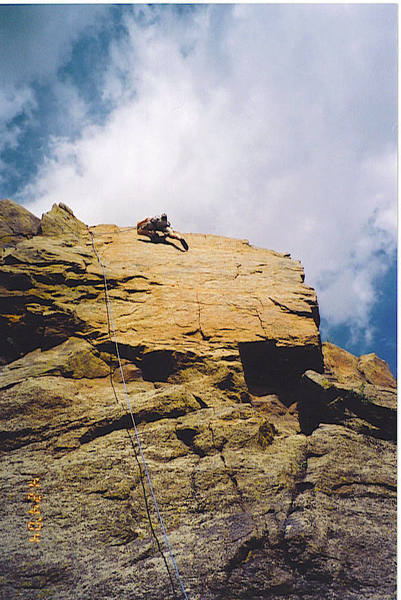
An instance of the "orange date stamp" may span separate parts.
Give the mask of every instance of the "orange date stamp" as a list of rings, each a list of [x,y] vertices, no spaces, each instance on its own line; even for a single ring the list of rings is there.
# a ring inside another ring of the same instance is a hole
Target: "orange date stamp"
[[[32,537],[29,538],[29,542],[34,543],[40,543],[40,532],[42,528],[42,518],[41,514],[40,505],[42,499],[42,495],[39,493],[40,489],[40,477],[36,477],[29,483],[29,487],[33,488],[27,495],[27,499],[33,503],[33,504],[29,511],[31,518],[27,525],[28,530],[32,533]]]

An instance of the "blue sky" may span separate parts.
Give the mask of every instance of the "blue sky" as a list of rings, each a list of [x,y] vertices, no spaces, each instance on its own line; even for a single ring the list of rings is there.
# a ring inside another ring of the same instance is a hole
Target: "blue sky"
[[[218,234],[248,239],[253,245],[291,253],[305,268],[306,282],[317,290],[322,320],[321,336],[358,355],[374,351],[396,371],[397,131],[397,8],[396,4],[116,5],[93,4],[89,5],[0,5],[0,196],[18,201],[40,217],[55,202],[66,202],[86,224],[107,223],[134,225],[141,217],[166,211],[177,230]]]

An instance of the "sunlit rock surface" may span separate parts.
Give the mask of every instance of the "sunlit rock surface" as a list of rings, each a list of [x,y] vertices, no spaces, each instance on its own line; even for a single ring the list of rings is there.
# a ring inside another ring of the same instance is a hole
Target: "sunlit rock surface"
[[[152,599],[184,598],[168,556],[146,483],[135,458],[135,440],[110,327],[116,329],[125,382],[156,496],[188,597],[194,600],[261,599],[319,600],[329,598],[393,600],[395,596],[395,462],[396,401],[395,382],[386,364],[373,355],[357,358],[331,344],[320,344],[317,296],[304,282],[303,267],[287,255],[251,247],[247,241],[188,233],[189,253],[173,242],[155,244],[136,235],[136,229],[104,225],[87,229],[65,205],[54,205],[24,240],[16,234],[4,249],[0,266],[0,390],[2,502],[1,525],[4,540],[0,552],[2,599]],[[151,520],[173,577],[174,589],[150,526],[141,479],[144,483]],[[97,253],[105,266],[112,313],[107,315],[102,269],[95,255],[91,233]]]

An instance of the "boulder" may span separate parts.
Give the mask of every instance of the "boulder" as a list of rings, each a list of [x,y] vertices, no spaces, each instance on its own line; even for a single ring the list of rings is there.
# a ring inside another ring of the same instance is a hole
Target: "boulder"
[[[304,393],[299,405],[300,420],[304,433],[310,433],[321,423],[338,423],[355,430],[379,438],[396,440],[397,432],[397,393],[393,387],[385,388],[363,382],[358,386],[340,383],[335,378],[308,370],[303,374]]]
[[[379,386],[396,388],[396,382],[386,362],[379,358],[373,353],[357,357],[343,349],[329,342],[324,342],[322,347],[324,358],[325,372],[334,376],[339,382],[357,385],[364,383],[368,383]]]
[[[396,381],[386,362],[378,357],[373,353],[361,356],[358,361],[358,370],[362,373],[365,380],[369,383],[385,387],[397,388]]]

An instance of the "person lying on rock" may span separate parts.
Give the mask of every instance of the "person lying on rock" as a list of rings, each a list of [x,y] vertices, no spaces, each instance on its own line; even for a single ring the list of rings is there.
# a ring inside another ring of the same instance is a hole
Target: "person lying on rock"
[[[163,213],[160,217],[156,216],[151,218],[149,217],[137,223],[137,233],[140,235],[144,235],[150,237],[153,242],[163,241],[168,237],[174,239],[176,239],[180,241],[185,250],[188,250],[188,244],[182,237],[171,228],[170,223],[167,219],[167,214]]]

